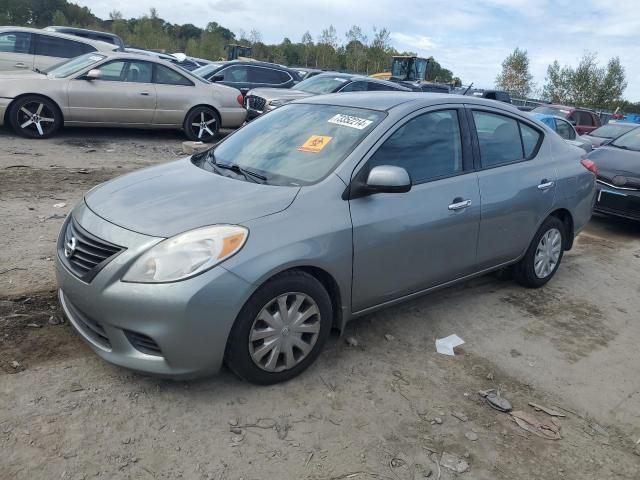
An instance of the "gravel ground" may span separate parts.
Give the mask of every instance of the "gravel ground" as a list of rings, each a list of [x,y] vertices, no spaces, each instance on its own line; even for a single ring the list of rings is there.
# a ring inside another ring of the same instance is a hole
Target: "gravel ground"
[[[564,260],[556,277],[543,290],[524,290],[507,279],[490,276],[361,318],[349,325],[343,338],[333,337],[320,359],[302,376],[281,386],[257,387],[241,382],[226,370],[214,378],[188,382],[165,381],[122,370],[98,359],[65,321],[56,302],[52,260],[56,236],[64,217],[87,189],[118,174],[180,157],[180,133],[69,129],[47,141],[23,141],[0,129],[0,419],[0,479],[176,478],[197,479],[454,479],[637,479],[640,468],[640,348],[640,276],[640,226],[630,222],[595,217]],[[510,415],[491,409],[477,391],[496,388],[519,410],[560,432],[561,440],[544,439],[520,427]],[[455,333],[467,341],[452,358],[435,353],[435,339]],[[531,407],[529,401],[550,408],[565,416],[552,417]]]

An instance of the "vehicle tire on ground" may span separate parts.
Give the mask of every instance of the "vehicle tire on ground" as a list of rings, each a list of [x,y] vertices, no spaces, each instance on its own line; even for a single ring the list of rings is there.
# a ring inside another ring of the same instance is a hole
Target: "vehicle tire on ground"
[[[278,275],[269,280],[256,291],[242,308],[235,322],[228,340],[225,355],[225,359],[229,368],[240,377],[252,383],[266,385],[286,381],[298,375],[314,362],[329,336],[332,323],[332,305],[329,295],[323,285],[313,276],[303,271],[293,270]]]
[[[184,131],[188,139],[194,141],[201,141],[205,143],[212,142],[217,135],[220,127],[220,119],[218,113],[213,108],[206,106],[198,106],[189,111],[185,119],[183,126]]]
[[[538,288],[544,285],[553,277],[559,266],[563,257],[565,241],[565,225],[561,220],[554,216],[550,216],[543,223],[536,233],[525,255],[519,263],[514,266],[514,277],[519,284],[531,288]]]
[[[63,120],[62,115],[57,105],[52,101],[47,98],[37,95],[30,95],[17,99],[12,105],[9,112],[9,122],[14,131],[19,135],[29,138],[47,138],[53,135],[62,126]]]

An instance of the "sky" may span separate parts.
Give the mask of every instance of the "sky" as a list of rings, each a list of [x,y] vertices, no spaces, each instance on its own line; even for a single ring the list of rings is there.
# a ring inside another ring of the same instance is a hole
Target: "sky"
[[[640,6],[638,0],[462,0],[455,2],[439,0],[365,0],[361,2],[338,0],[319,0],[315,2],[295,0],[183,0],[178,3],[172,0],[74,0],[77,4],[89,7],[98,17],[107,18],[110,11],[117,9],[127,18],[144,15],[154,6],[165,21],[178,24],[189,23],[202,27],[212,20],[237,33],[255,28],[260,32],[265,43],[280,43],[285,36],[296,43],[308,29],[316,40],[323,29],[333,24],[343,42],[345,32],[355,23],[372,37],[374,27],[387,27],[391,32],[391,43],[398,50],[414,51],[423,56],[432,56],[443,66],[450,69],[467,84],[473,81],[476,87],[489,88],[493,86],[505,57],[517,47],[528,51],[531,71],[537,86],[543,86],[548,65],[554,61],[575,66],[584,52],[595,52],[603,66],[610,57],[619,56],[626,70],[628,85],[624,98],[640,102],[640,43],[636,40],[640,27]]]

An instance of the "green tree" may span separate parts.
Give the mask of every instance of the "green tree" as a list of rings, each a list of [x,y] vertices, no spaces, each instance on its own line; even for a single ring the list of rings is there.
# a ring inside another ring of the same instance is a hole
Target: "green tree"
[[[502,70],[496,79],[496,87],[506,91],[515,96],[526,98],[533,89],[532,81],[533,77],[530,73],[529,68],[529,60],[527,51],[517,48],[502,62]]]
[[[65,15],[60,10],[56,10],[53,15],[52,20],[53,25],[65,26],[70,24],[69,23]]]

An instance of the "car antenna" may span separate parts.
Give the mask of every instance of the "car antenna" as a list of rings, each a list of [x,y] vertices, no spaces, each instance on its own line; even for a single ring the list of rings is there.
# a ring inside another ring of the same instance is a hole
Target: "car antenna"
[[[474,83],[472,82],[467,88],[464,92],[463,95],[466,95],[471,88],[473,87]]]

